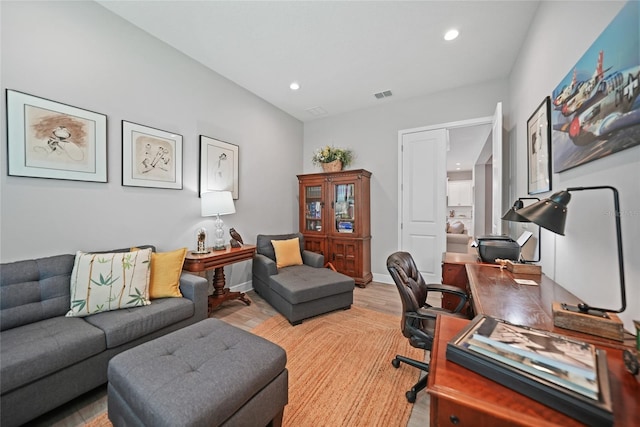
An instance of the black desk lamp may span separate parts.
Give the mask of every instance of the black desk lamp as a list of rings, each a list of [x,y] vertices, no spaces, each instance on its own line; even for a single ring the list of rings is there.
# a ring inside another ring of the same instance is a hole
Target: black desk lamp
[[[527,219],[519,214],[518,210],[522,209],[524,205],[522,201],[525,200],[535,200],[540,201],[540,199],[536,197],[523,197],[517,199],[514,203],[511,209],[505,213],[501,220],[504,220],[514,222],[532,222]],[[538,259],[534,260],[521,260],[524,262],[539,262],[541,254],[541,231],[539,226],[538,231]]]
[[[619,198],[617,189],[610,186],[594,186],[592,187],[571,187],[559,192],[554,193],[550,197],[518,210],[517,214],[538,225],[559,235],[564,235],[564,231],[567,212],[567,206],[571,198],[571,192],[590,190],[598,190],[607,189],[613,191],[614,203],[619,272],[620,280],[620,288],[622,307],[618,310],[592,307],[584,303],[574,306],[567,304],[560,304],[562,311],[591,316],[609,321],[615,330],[609,337],[622,340],[622,325],[617,316],[607,313],[622,313],[626,308],[626,291],[624,277],[624,267],[621,232]],[[556,325],[576,330],[587,327],[578,325],[579,319],[569,322],[572,326]],[[583,318],[592,328],[596,322]],[[554,316],[565,315],[554,310]],[[593,333],[593,329],[591,329],[583,332]],[[601,331],[602,335],[606,335],[606,331]]]

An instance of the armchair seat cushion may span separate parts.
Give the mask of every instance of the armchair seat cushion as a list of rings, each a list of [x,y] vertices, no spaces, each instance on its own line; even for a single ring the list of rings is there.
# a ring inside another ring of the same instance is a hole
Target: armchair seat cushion
[[[354,287],[354,281],[350,277],[326,268],[316,268],[305,265],[291,266],[284,269],[280,269],[277,275],[271,276],[270,281],[271,288],[277,293],[292,304],[298,304],[346,292],[352,292]]]

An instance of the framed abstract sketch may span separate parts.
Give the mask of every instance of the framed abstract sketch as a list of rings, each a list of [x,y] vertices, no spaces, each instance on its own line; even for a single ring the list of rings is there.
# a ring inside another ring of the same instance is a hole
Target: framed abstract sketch
[[[177,134],[129,122],[122,120],[122,185],[170,189],[182,189],[182,136]]]
[[[234,199],[238,199],[238,171],[239,159],[238,146],[212,138],[200,135],[200,167],[199,194],[212,191],[231,191]]]
[[[553,106],[552,126],[553,148],[553,171],[558,173],[635,146],[640,144],[640,36],[638,30],[640,23],[640,2],[629,1],[560,82],[552,92]]]
[[[105,115],[16,91],[6,89],[8,153],[8,175],[83,181],[107,182],[107,119]]]
[[[550,116],[550,100],[547,96],[527,121],[528,173],[528,193],[533,194],[550,191],[551,189],[551,168],[550,157],[551,139]]]

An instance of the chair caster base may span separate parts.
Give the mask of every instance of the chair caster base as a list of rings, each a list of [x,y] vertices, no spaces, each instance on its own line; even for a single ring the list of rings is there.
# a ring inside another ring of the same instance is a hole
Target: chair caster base
[[[408,402],[411,403],[415,403],[417,394],[414,390],[411,390],[406,392],[406,397]]]
[[[392,363],[393,367],[397,369],[398,367],[399,369],[400,364],[400,360],[399,360],[396,358],[394,358],[391,363]]]

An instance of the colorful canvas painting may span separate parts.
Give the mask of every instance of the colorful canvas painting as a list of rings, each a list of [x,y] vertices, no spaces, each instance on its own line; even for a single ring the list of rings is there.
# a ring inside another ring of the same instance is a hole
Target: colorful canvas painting
[[[640,144],[640,46],[640,3],[630,0],[554,90],[552,94],[552,136],[553,170],[557,173],[583,164]]]

